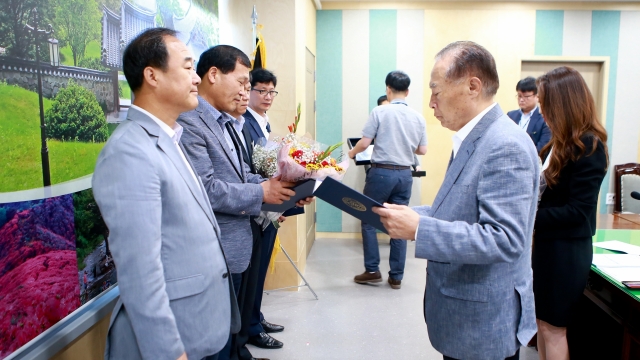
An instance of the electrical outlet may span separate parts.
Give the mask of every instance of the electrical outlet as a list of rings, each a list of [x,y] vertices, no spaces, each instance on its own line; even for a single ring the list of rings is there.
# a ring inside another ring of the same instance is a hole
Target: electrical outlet
[[[614,205],[614,193],[607,193],[606,201],[606,205]]]

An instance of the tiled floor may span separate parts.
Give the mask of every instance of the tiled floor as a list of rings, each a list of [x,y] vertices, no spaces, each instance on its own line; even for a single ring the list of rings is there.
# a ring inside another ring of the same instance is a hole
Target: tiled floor
[[[272,292],[264,296],[263,311],[267,320],[286,327],[284,332],[271,335],[284,342],[284,348],[275,350],[267,350],[249,346],[254,357],[263,357],[275,360],[313,360],[317,359],[340,360],[366,360],[443,359],[441,355],[430,344],[423,316],[422,304],[425,281],[426,260],[416,259],[414,255],[415,245],[409,242],[404,279],[400,290],[392,290],[386,282],[387,278],[389,247],[388,243],[380,245],[382,262],[383,282],[378,285],[361,285],[353,283],[353,276],[363,271],[362,244],[360,240],[331,239],[317,239],[308,258],[305,276],[319,297],[317,301],[306,287],[297,292],[285,291]],[[537,352],[530,348],[521,348],[521,360],[538,360]]]

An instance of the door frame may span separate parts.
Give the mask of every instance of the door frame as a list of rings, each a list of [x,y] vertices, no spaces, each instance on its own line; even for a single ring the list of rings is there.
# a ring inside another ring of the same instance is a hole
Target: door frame
[[[610,56],[534,56],[532,57],[526,57],[521,59],[520,71],[522,71],[522,67],[524,63],[540,62],[581,63],[600,63],[602,66],[602,70],[600,79],[601,89],[601,99],[595,99],[599,104],[600,110],[599,117],[603,126],[605,126],[607,120],[606,116],[607,112],[608,96],[609,81],[610,65]]]

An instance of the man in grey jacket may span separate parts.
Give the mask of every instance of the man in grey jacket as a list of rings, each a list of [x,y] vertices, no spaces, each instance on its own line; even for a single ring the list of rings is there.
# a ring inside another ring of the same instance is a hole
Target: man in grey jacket
[[[239,316],[236,302],[232,294],[228,270],[220,244],[220,229],[209,204],[206,192],[179,144],[182,128],[175,122],[178,115],[197,106],[197,85],[201,82],[193,68],[193,57],[184,43],[177,39],[173,30],[153,27],[138,36],[124,49],[123,70],[135,98],[125,121],[116,129],[99,155],[93,178],[93,193],[110,232],[108,242],[117,269],[120,297],[112,313],[104,359],[191,359],[214,358],[226,342],[230,331],[239,331]]]
[[[500,84],[493,56],[481,46],[472,42],[456,42],[449,45],[439,52],[431,74],[430,87],[432,91],[430,106],[443,126],[456,132],[453,138],[453,150],[444,181],[432,205],[412,208],[393,204],[376,210],[392,238],[416,239],[416,257],[428,259],[424,312],[431,344],[448,359],[518,359],[520,346],[527,343],[536,331],[531,268],[531,242],[538,196],[539,164],[536,149],[526,133],[507,117],[493,99]]]
[[[246,295],[252,292],[240,291],[243,284],[248,283],[251,272],[247,271],[252,255],[252,249],[257,249],[254,239],[260,231],[255,222],[249,217],[259,215],[262,203],[281,204],[296,193],[288,188],[295,184],[272,179],[265,179],[256,174],[252,174],[249,167],[243,159],[243,141],[234,127],[234,119],[230,114],[239,114],[238,108],[248,95],[250,59],[237,48],[226,45],[218,45],[206,51],[201,55],[197,67],[197,74],[203,79],[198,88],[199,95],[196,109],[180,115],[178,122],[185,130],[181,140],[189,157],[193,162],[197,173],[202,179],[214,212],[220,225],[222,235],[221,241],[229,266],[240,309],[253,304],[254,298]],[[238,357],[236,346],[231,341],[220,355],[221,360]],[[244,352],[249,360],[251,355]],[[303,200],[300,205],[309,203]]]

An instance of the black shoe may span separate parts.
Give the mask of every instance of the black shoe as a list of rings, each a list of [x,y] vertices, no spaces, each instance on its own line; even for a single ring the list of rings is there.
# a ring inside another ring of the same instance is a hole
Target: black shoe
[[[277,349],[283,347],[283,343],[270,336],[265,331],[257,335],[249,337],[248,343],[260,348],[269,349]]]
[[[284,330],[284,326],[270,323],[263,319],[260,323],[266,333],[274,333],[281,332]]]

